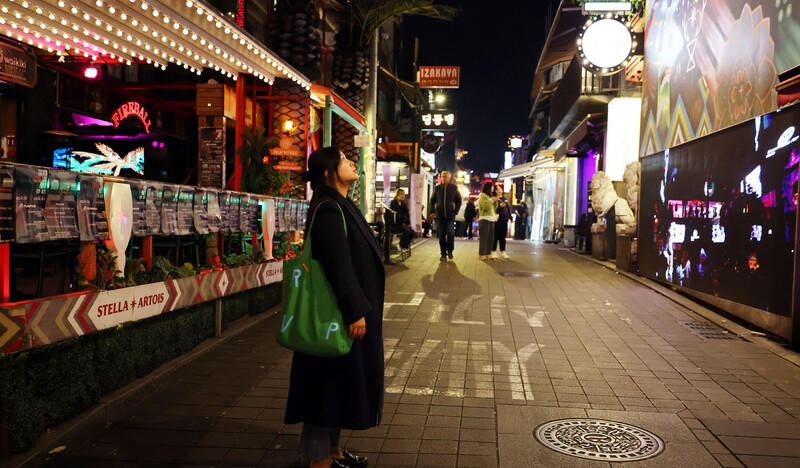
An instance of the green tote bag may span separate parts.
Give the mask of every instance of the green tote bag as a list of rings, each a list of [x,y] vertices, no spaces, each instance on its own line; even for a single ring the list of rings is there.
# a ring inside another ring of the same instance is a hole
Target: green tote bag
[[[342,314],[338,306],[337,298],[327,279],[320,263],[312,258],[311,237],[310,233],[316,214],[316,209],[309,227],[309,234],[301,255],[283,262],[283,292],[279,328],[276,339],[279,344],[293,351],[319,357],[334,357],[346,355],[350,352],[353,341],[348,334],[348,328],[344,323]],[[343,222],[345,222],[343,213],[339,207]],[[347,231],[345,223],[345,235]]]

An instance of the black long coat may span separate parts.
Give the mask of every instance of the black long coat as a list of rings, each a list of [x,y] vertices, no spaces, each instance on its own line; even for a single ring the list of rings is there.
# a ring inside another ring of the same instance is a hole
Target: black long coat
[[[362,340],[355,339],[350,354],[341,357],[331,358],[315,357],[296,352],[293,357],[285,419],[286,424],[305,422],[324,427],[361,430],[378,425],[381,419],[384,394],[384,360],[382,326],[385,282],[385,273],[378,244],[371,228],[355,204],[332,189],[325,187],[321,200],[327,200],[317,205],[316,217],[310,230],[313,258],[319,261],[336,295],[346,326],[365,317],[366,333]],[[346,236],[342,220],[342,212],[345,220]]]

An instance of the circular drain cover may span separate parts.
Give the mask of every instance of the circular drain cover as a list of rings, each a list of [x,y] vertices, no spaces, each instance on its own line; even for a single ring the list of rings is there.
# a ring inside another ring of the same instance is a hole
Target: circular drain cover
[[[664,448],[664,443],[660,438],[646,430],[628,424],[612,421],[593,419],[562,419],[545,423],[538,427],[535,432],[536,439],[550,449],[569,455],[586,459],[595,460],[615,461],[619,462],[641,460],[653,457],[661,453]]]

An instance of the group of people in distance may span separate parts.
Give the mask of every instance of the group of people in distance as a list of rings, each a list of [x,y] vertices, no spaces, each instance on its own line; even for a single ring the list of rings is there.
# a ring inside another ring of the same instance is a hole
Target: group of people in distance
[[[440,261],[453,260],[454,238],[458,235],[471,239],[473,235],[472,225],[477,216],[479,223],[479,256],[481,260],[497,259],[499,250],[499,256],[505,259],[510,258],[506,252],[506,239],[508,223],[512,218],[512,206],[504,196],[501,186],[488,182],[484,183],[482,192],[476,203],[470,198],[462,207],[462,198],[449,172],[445,171],[441,173],[441,183],[435,187],[429,206],[429,218],[423,220],[424,236],[426,237],[433,221],[437,221],[440,250]],[[394,214],[394,222],[392,232],[400,235],[400,249],[408,250],[415,233],[411,225],[409,209],[406,203],[406,192],[402,189],[398,189],[390,207]],[[520,208],[526,212],[517,216],[527,216],[527,211],[523,203]]]

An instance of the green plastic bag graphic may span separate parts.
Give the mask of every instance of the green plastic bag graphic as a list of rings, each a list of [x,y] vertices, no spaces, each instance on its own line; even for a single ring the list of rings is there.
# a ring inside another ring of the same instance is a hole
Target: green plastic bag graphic
[[[348,334],[348,328],[344,323],[335,294],[326,277],[320,263],[312,258],[311,240],[310,231],[314,221],[315,211],[309,229],[309,233],[301,256],[283,261],[283,294],[279,327],[276,339],[279,344],[291,350],[305,354],[321,357],[335,357],[349,354],[353,341]],[[341,212],[344,224],[344,216]]]

